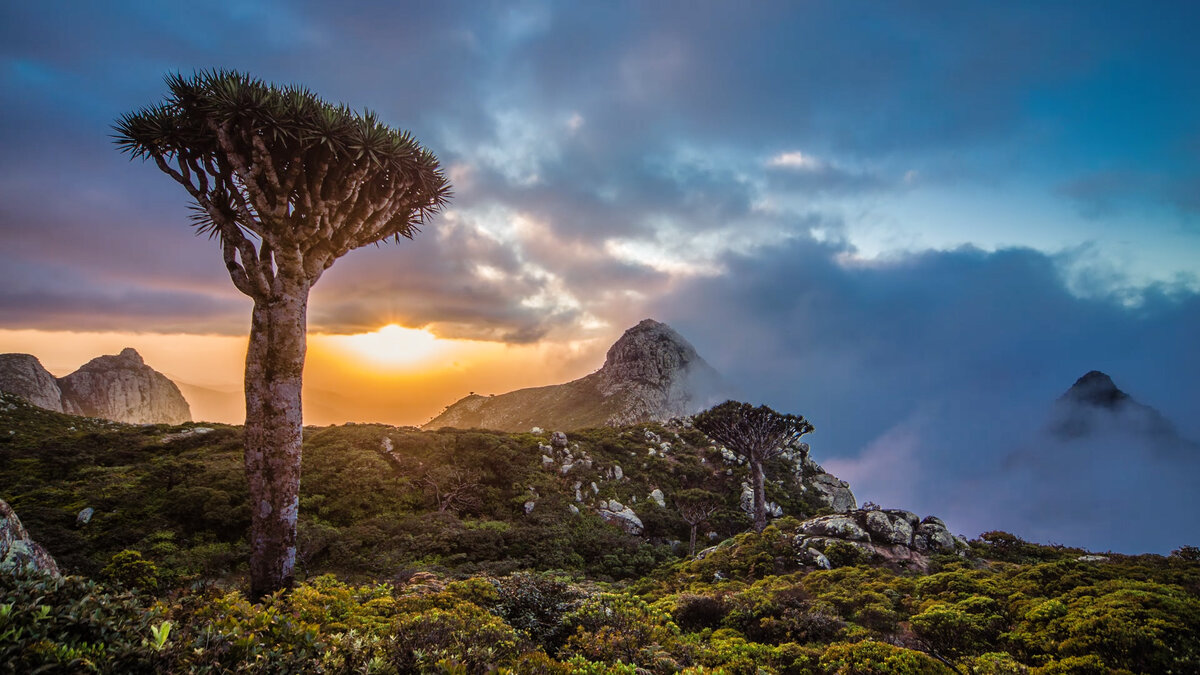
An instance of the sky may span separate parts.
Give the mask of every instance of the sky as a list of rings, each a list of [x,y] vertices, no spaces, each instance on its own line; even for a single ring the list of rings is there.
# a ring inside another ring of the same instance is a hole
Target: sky
[[[1138,553],[1200,543],[1200,459],[1116,425],[1088,438],[1063,441],[1043,433],[1053,402],[1085,371],[1103,369],[1124,390],[1173,421],[1181,438],[1200,440],[1200,43],[1200,5],[1166,2],[413,2],[5,3],[0,9],[0,327],[0,352],[31,352],[60,377],[93,357],[131,346],[181,385],[199,419],[236,422],[250,302],[231,286],[215,244],[189,229],[186,193],[154,167],[119,154],[110,137],[118,116],[162,100],[167,73],[231,67],[280,84],[296,83],[411,132],[443,162],[455,196],[414,240],[351,252],[324,275],[310,297],[305,421],[422,424],[461,396],[560,382],[594,371],[620,332],[649,316],[672,325],[749,400],[808,417],[815,459],[851,482],[860,500],[937,515],[968,536],[1000,528],[1039,541]]]

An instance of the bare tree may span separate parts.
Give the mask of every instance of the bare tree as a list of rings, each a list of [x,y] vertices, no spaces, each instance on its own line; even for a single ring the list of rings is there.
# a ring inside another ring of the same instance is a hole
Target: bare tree
[[[357,113],[325,102],[304,88],[276,86],[234,71],[206,71],[187,77],[177,74],[166,77],[168,93],[163,103],[124,115],[114,124],[116,144],[134,158],[148,159],[185,188],[194,200],[193,223],[201,232],[217,239],[234,286],[254,301],[245,372],[245,463],[252,508],[250,576],[252,596],[258,597],[293,584],[302,436],[302,376],[306,350],[306,315],[309,290],[336,259],[361,246],[412,237],[423,222],[447,202],[450,187],[434,156],[406,133],[384,126],[372,112]]]
[[[801,416],[780,413],[764,405],[756,408],[750,404],[730,400],[697,414],[693,419],[694,426],[712,439],[745,459],[751,471],[752,487],[754,498],[754,528],[759,533],[766,527],[766,510],[764,462],[782,453],[785,446],[802,436],[813,431],[815,427]]]
[[[432,496],[439,512],[451,511],[455,512],[476,507],[480,502],[478,491],[480,483],[478,474],[472,471],[450,466],[439,466],[425,472],[416,482],[428,493]]]

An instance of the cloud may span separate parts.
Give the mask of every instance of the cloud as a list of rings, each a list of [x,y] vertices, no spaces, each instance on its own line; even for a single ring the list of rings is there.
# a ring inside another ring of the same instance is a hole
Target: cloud
[[[1160,515],[1156,508],[1167,503],[1175,514],[1192,502],[1182,492],[1160,493],[1199,476],[1195,457],[1154,451],[1150,437],[1094,439],[1091,443],[1069,444],[1039,434],[1057,398],[1080,375],[1095,368],[1110,373],[1122,388],[1163,412],[1186,438],[1200,438],[1200,426],[1191,411],[1199,394],[1200,361],[1184,343],[1200,329],[1200,295],[1149,288],[1134,307],[1119,297],[1080,298],[1068,291],[1056,258],[1027,249],[928,252],[848,265],[845,245],[796,236],[786,244],[724,258],[725,276],[692,279],[653,305],[654,314],[687,336],[703,356],[755,401],[808,417],[817,427],[810,440],[816,460],[850,473],[858,499],[938,515],[967,535],[1003,527],[1030,538],[1127,550],[1168,551],[1200,536],[1195,522]],[[1095,506],[1119,487],[1119,518],[1107,508],[1075,508],[1072,503]],[[1140,518],[1148,524],[1102,536],[1107,522],[1129,524]],[[1021,448],[1048,459],[1041,463],[1022,462]]]

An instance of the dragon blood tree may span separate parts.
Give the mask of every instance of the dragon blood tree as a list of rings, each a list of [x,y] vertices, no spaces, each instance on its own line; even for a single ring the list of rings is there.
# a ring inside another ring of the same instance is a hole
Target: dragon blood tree
[[[754,528],[759,533],[767,526],[764,463],[768,460],[781,454],[786,446],[802,436],[813,431],[815,427],[803,417],[778,412],[765,405],[755,407],[748,403],[729,400],[697,414],[693,419],[694,427],[746,460],[751,472],[754,513]]]
[[[306,310],[310,289],[335,260],[359,246],[413,237],[423,223],[446,204],[451,190],[436,157],[406,132],[384,126],[374,114],[327,103],[305,88],[276,86],[235,71],[216,70],[166,76],[168,94],[162,103],[124,115],[114,125],[116,145],[132,157],[153,160],[159,169],[184,187],[194,200],[193,226],[219,241],[233,285],[254,301],[245,371],[245,467],[251,499],[251,593],[255,598],[293,584],[302,436],[302,375],[306,350]]]

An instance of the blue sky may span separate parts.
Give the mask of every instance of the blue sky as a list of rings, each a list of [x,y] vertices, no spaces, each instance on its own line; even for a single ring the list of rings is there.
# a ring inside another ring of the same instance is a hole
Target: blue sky
[[[1200,43],[1193,36],[1200,14],[1196,3],[1079,2],[766,2],[92,3],[6,3],[0,16],[0,328],[245,334],[247,305],[230,285],[211,244],[187,231],[185,195],[152,168],[119,156],[107,135],[117,116],[162,98],[164,73],[218,67],[241,69],[276,83],[298,83],[411,131],[443,160],[456,188],[452,207],[411,244],[355,252],[329,271],[312,295],[311,330],[355,334],[393,321],[437,334],[523,344],[592,340],[601,346],[647,315],[672,323],[752,399],[805,414],[817,424],[814,451],[850,475],[863,498],[939,513],[969,533],[983,521],[948,488],[1001,475],[1002,448],[1045,441],[1018,433],[1080,375],[1096,367],[1175,421],[1184,437],[1200,438],[1200,321]],[[1071,533],[1090,532],[1086,545],[1166,549],[1200,539],[1193,519],[1177,517],[1140,540],[1097,518],[1040,529],[1046,509],[1005,526],[1072,544]],[[1151,508],[1197,509],[1185,486],[1200,477],[1194,460],[1164,464],[1119,503],[1133,524]],[[1118,484],[1133,441],[1094,450],[1092,489],[1072,498],[1077,511]],[[1043,496],[1062,484],[1003,475],[995,482]],[[909,468],[906,486],[888,479],[881,457]],[[1148,482],[1186,479],[1168,499]]]

